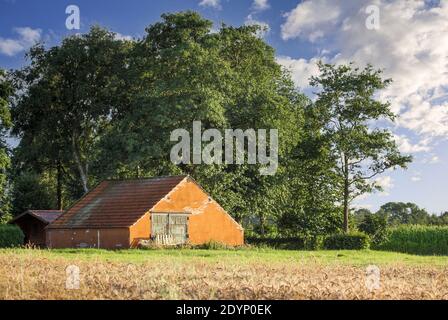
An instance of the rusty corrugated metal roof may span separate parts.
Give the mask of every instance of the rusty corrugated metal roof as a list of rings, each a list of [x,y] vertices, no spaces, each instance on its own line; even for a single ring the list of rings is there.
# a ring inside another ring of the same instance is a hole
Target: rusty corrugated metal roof
[[[63,211],[61,210],[28,210],[23,213],[17,216],[12,220],[11,219],[10,223],[13,223],[22,217],[26,215],[30,215],[35,217],[45,223],[50,223],[52,222],[61,215],[62,215]]]
[[[29,210],[30,212],[36,216],[40,217],[43,220],[49,223],[53,222],[53,221],[61,215],[62,215],[63,211],[61,210]]]
[[[122,180],[108,180],[104,181],[78,201],[61,216],[48,226],[48,228],[104,228],[127,227],[132,225],[183,180],[186,176],[171,176],[169,177],[160,177],[148,179]]]

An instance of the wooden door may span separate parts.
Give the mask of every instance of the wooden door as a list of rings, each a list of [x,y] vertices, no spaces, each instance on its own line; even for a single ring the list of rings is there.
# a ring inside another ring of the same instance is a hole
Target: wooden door
[[[188,214],[180,213],[153,213],[151,220],[151,237],[154,239],[167,239],[174,244],[184,244],[188,239]]]

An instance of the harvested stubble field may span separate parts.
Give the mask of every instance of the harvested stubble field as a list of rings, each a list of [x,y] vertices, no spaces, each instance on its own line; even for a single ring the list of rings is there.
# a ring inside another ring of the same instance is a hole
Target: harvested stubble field
[[[227,299],[448,299],[448,257],[428,257],[376,251],[320,251],[316,252],[248,249],[244,250],[141,250],[115,251],[93,250],[46,250],[12,249],[0,251],[0,299]],[[381,272],[380,289],[370,292],[366,287],[366,267],[373,264],[378,266]],[[74,264],[80,268],[80,288],[73,290],[66,289],[66,267]]]

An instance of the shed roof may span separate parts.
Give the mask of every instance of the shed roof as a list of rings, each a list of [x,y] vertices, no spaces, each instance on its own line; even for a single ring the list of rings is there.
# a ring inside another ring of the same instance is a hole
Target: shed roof
[[[61,216],[48,226],[48,228],[109,228],[128,227],[135,223],[142,216],[152,208],[187,176],[180,176],[160,177],[148,179],[122,180],[106,180],[102,182],[78,201]]]
[[[62,215],[63,211],[61,210],[28,210],[23,213],[17,216],[9,222],[13,223],[25,216],[28,215],[32,216],[38,219],[47,224],[52,222],[61,215]]]

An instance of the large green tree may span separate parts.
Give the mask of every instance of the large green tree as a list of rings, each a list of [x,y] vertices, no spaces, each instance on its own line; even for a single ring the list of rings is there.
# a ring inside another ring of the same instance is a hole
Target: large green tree
[[[385,217],[389,225],[412,224],[428,224],[430,221],[430,216],[426,210],[417,206],[417,205],[413,203],[393,202],[388,202],[380,207],[380,210],[375,214]]]
[[[339,179],[337,175],[333,170],[336,161],[335,157],[331,152],[329,141],[322,132],[320,123],[315,117],[313,111],[313,105],[310,101],[305,108],[304,117],[303,134],[299,142],[293,149],[288,158],[284,160],[288,166],[286,183],[282,191],[282,196],[277,201],[278,212],[277,217],[277,223],[282,233],[293,234],[299,234],[312,237],[336,232],[340,230],[342,223],[342,217],[339,212],[337,183]]]
[[[39,210],[47,210],[53,208],[57,208],[55,193],[54,189],[55,185],[48,173],[37,174],[37,173],[29,171],[22,171],[19,175],[15,175],[13,187],[11,194],[12,210],[12,215],[16,216],[30,209]]]
[[[58,207],[62,207],[62,184],[65,178],[69,185],[74,181],[84,193],[88,191],[91,184],[95,183],[95,177],[90,176],[90,168],[97,154],[95,145],[110,122],[127,107],[128,84],[127,69],[129,65],[128,52],[133,43],[126,41],[116,40],[114,33],[94,26],[87,34],[71,36],[63,40],[61,45],[46,49],[41,45],[34,46],[28,54],[31,64],[16,72],[14,77],[18,96],[12,110],[14,121],[14,132],[21,140],[17,153],[17,164],[18,168],[29,166],[38,167],[42,170],[55,170],[57,181]]]
[[[338,66],[329,64],[319,63],[320,75],[311,79],[311,85],[319,89],[314,106],[315,117],[320,121],[322,130],[329,142],[332,155],[337,158],[337,165],[335,171],[339,177],[338,186],[340,194],[340,201],[343,205],[344,231],[349,231],[349,222],[350,202],[358,196],[379,187],[372,178],[391,168],[404,167],[411,161],[411,157],[400,154],[391,132],[387,129],[381,129],[376,125],[372,127],[371,122],[385,120],[393,121],[395,116],[390,109],[390,103],[375,99],[375,95],[378,91],[387,87],[391,80],[382,80],[382,70],[375,70],[370,65],[361,70],[351,64]]]
[[[13,92],[11,84],[8,80],[4,71],[0,69],[0,220],[4,220],[9,213],[9,202],[7,192],[7,170],[10,165],[10,161],[8,147],[6,141],[6,135],[11,126],[11,118],[9,108],[9,99]]]
[[[101,155],[98,159],[97,169],[105,176],[128,176],[170,174],[183,172],[193,175],[238,220],[256,220],[260,226],[260,232],[264,232],[270,218],[276,209],[276,201],[282,178],[287,178],[283,161],[300,139],[303,116],[303,106],[307,100],[296,91],[289,77],[276,62],[274,50],[256,35],[260,27],[254,26],[231,27],[223,25],[218,32],[212,32],[212,23],[193,12],[162,15],[162,21],[148,27],[146,36],[133,49],[130,69],[135,81],[130,111],[102,138]],[[184,128],[191,133],[193,121],[202,121],[202,129],[216,128],[223,133],[225,128],[242,129],[279,129],[279,145],[280,167],[275,176],[260,176],[258,165],[224,165],[188,164],[174,165],[169,159],[170,151],[174,143],[170,141],[170,133],[175,129]],[[105,159],[111,159],[106,170],[101,165]]]

